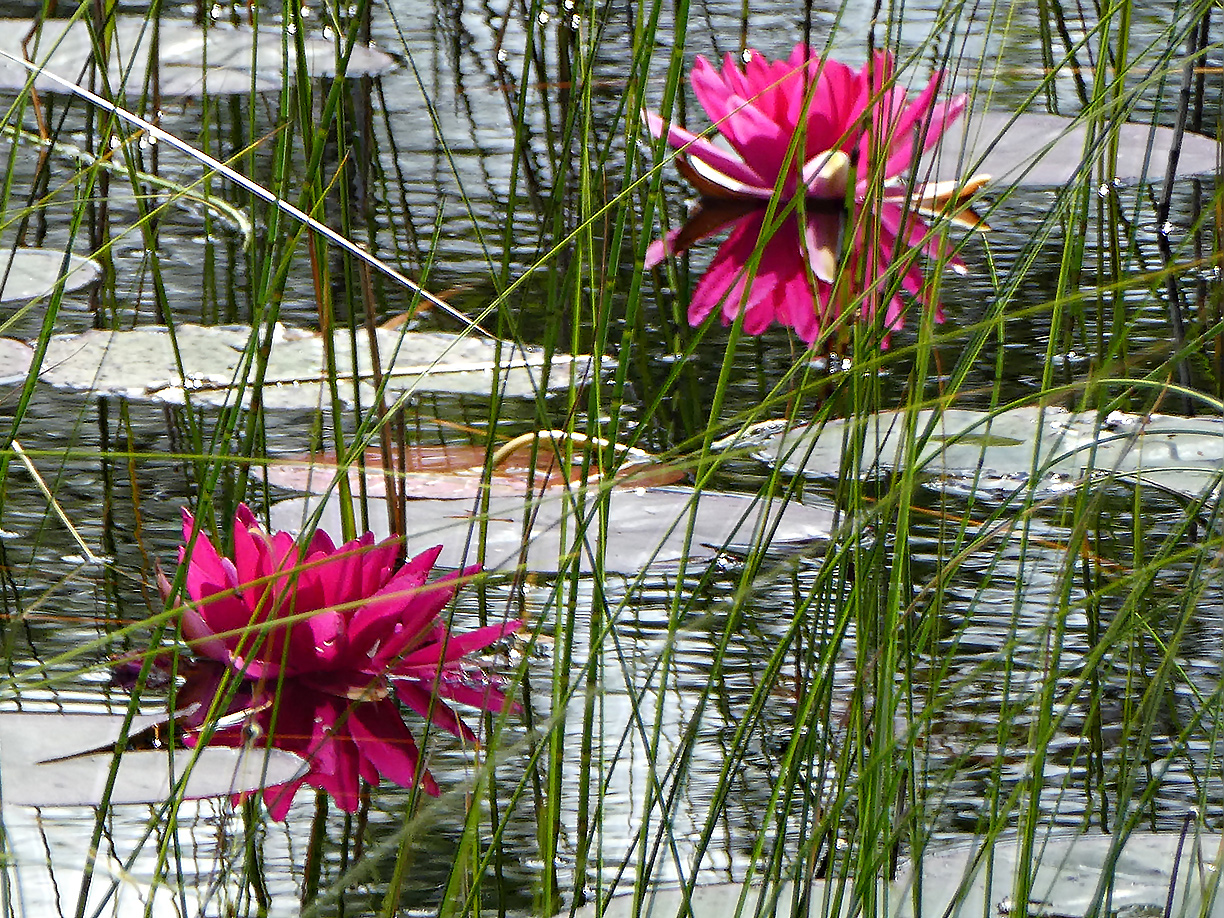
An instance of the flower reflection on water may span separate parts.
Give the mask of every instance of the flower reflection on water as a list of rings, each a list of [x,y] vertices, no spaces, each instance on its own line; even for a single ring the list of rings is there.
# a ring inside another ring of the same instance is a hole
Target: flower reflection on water
[[[936,73],[914,99],[896,83],[892,55],[880,51],[859,72],[798,45],[787,60],[771,62],[752,50],[742,70],[729,54],[721,71],[698,55],[690,78],[694,93],[730,150],[646,111],[647,129],[676,149],[677,169],[702,195],[685,225],[652,244],[645,259],[648,269],[726,227],[732,228],[693,292],[687,317],[698,326],[717,308],[728,326],[742,312],[745,332],[759,335],[775,322],[791,328],[810,346],[821,343],[848,303],[860,302],[859,315],[870,320],[882,309],[883,338],[903,325],[905,306],[902,292],[935,309],[935,319],[943,321],[939,303],[931,304],[919,259],[920,254],[963,272],[964,266],[921,214],[938,212],[973,227],[980,224],[963,202],[980,188],[986,179],[913,186],[902,176],[964,110],[966,96],[936,102],[942,74]]]
[[[454,575],[426,582],[440,548],[429,550],[396,567],[398,544],[392,539],[376,544],[370,533],[337,547],[324,532],[316,532],[302,549],[288,532],[266,533],[249,509],[240,505],[235,517],[233,559],[223,556],[185,511],[180,563],[186,563],[182,633],[199,660],[181,670],[187,678],[175,697],[188,744],[251,745],[294,752],[306,760],[309,771],[294,784],[264,790],[269,812],[277,820],[285,817],[296,789],[306,782],[328,793],[348,813],[358,807],[361,780],[376,786],[381,778],[436,794],[440,789],[423,764],[399,705],[410,707],[434,725],[472,743],[477,738],[449,703],[456,702],[500,713],[509,703],[500,683],[468,658],[519,629],[518,621],[452,634],[440,614],[453,597],[458,578]],[[242,714],[217,726],[217,717]]]

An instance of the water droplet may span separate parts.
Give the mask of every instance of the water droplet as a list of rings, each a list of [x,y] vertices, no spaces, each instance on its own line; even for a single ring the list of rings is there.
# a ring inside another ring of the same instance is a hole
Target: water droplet
[[[508,58],[508,52],[503,48],[499,48],[496,54],[496,58],[498,62],[503,64],[507,62]]]
[[[539,25],[544,26],[550,22],[551,18],[550,14],[546,10],[541,10],[537,17],[537,21]]]

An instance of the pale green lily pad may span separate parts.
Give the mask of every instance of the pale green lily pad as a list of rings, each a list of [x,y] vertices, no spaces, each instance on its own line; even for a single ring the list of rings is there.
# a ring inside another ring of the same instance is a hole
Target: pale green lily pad
[[[675,568],[683,559],[692,564],[707,564],[724,555],[735,557],[750,552],[760,543],[759,528],[764,522],[772,551],[805,550],[831,539],[835,518],[832,508],[777,500],[769,504],[754,496],[676,488],[625,488],[610,491],[606,537],[599,542],[600,523],[594,515],[594,496],[588,496],[582,510],[575,503],[576,495],[558,496],[555,491],[536,499],[496,497],[490,499],[484,545],[485,570],[555,572],[564,567],[580,525],[588,520],[588,534],[578,551],[580,570],[590,573],[596,568],[592,560],[597,552],[607,573],[634,574],[648,568]],[[472,500],[410,500],[406,551],[411,554],[442,544],[438,565],[456,569],[476,563],[480,531]],[[272,528],[300,532],[323,504],[319,528],[335,534],[341,531],[339,497],[311,497],[282,501],[271,507]],[[378,539],[390,534],[385,502],[369,502],[370,526]],[[524,539],[524,518],[531,518],[530,534]],[[692,539],[686,543],[686,533],[692,525]]]
[[[923,178],[950,179],[973,172],[990,174],[994,186],[1017,185],[1043,187],[1063,186],[1083,175],[1092,176],[1096,157],[1085,161],[1086,123],[1083,119],[1036,113],[977,112],[961,119],[943,133],[940,144],[924,157],[916,173]],[[1126,122],[1116,127],[1119,139],[1115,178],[1122,182],[1162,181],[1175,135],[1173,129]],[[1183,135],[1177,170],[1179,178],[1216,172],[1219,161],[1219,146],[1216,139],[1188,132]]]
[[[121,733],[125,718],[119,715],[5,712],[0,713],[0,798],[4,803],[40,806],[95,806],[101,804],[114,756],[113,747]],[[302,775],[307,764],[296,755],[278,750],[216,748],[196,750],[135,749],[121,753],[119,770],[108,802],[115,804],[156,804],[169,799],[174,785],[186,775],[180,796],[187,799],[221,796],[287,783]],[[166,715],[134,718],[129,735],[167,723]]]
[[[33,359],[33,351],[30,345],[22,341],[8,338],[0,338],[0,384],[9,384],[22,381],[26,378]]]
[[[17,248],[6,251],[0,250],[0,302],[26,301],[51,295],[64,267],[64,253],[55,249]],[[101,275],[101,267],[92,259],[69,254],[64,291],[69,292],[83,288],[97,281]],[[0,376],[5,375],[0,364]]]
[[[933,476],[941,486],[978,492],[1010,492],[1025,486],[1045,494],[1076,487],[1085,480],[1116,476],[1190,495],[1200,495],[1219,487],[1224,470],[1224,419],[1216,417],[1184,418],[1155,414],[1143,416],[1114,411],[1102,419],[1092,412],[1072,413],[1060,408],[1027,406],[994,415],[972,410],[919,411],[915,414],[912,439],[905,436],[905,413],[885,412],[859,419],[830,421],[819,427],[800,428],[770,436],[757,458],[788,473],[828,479],[842,475],[843,457],[853,438],[862,437],[863,446],[857,474],[867,476],[908,463],[922,476]],[[916,445],[929,426],[931,434],[919,450]],[[907,440],[915,445],[913,452],[905,451]]]
[[[1097,914],[1143,918],[1190,915],[1224,918],[1224,896],[1219,892],[1221,836],[1190,836],[1181,847],[1179,834],[1136,833],[1124,840],[1108,835],[1082,836],[1057,835],[1038,840],[1034,855],[1036,863],[1028,908],[1017,908],[1012,898],[1021,849],[1015,838],[998,840],[979,860],[982,844],[969,837],[946,847],[933,846],[922,860],[920,871],[906,865],[895,883],[877,882],[878,914],[895,918],[928,918],[946,915],[988,915],[1012,918]],[[777,886],[718,884],[695,888],[686,907],[684,891],[673,888],[648,890],[635,910],[633,895],[613,897],[600,913],[593,904],[576,912],[577,918],[630,918],[638,915],[665,918],[692,915],[702,918],[735,918],[764,915],[786,918],[799,914],[848,917],[861,912],[863,903],[854,897],[848,881],[814,880],[802,890],[807,896],[807,910],[795,911],[799,891],[792,882]],[[919,904],[916,909],[913,890],[917,877],[922,876]],[[1108,908],[1102,896],[1109,891]]]
[[[94,331],[51,338],[39,379],[56,387],[177,404],[216,405],[232,403],[236,397],[233,384],[252,340],[253,330],[245,326],[210,327],[185,324],[176,327],[173,338],[165,326],[147,326],[125,331]],[[458,335],[378,329],[377,338],[389,401],[406,392],[487,395],[492,391],[497,370],[498,391],[506,397],[534,397],[539,388],[560,389],[586,381],[593,365],[590,358],[553,355],[550,374],[544,379],[544,353],[540,349]],[[270,352],[260,399],[266,408],[310,409],[329,403],[328,387],[324,385],[324,350],[321,336],[298,329],[278,328]],[[347,329],[334,334],[335,361],[342,378],[339,387],[342,398],[354,400],[353,379],[343,377],[353,366],[351,340]],[[358,359],[361,404],[368,406],[375,404],[371,356],[364,336],[359,336]],[[175,357],[174,340],[183,361],[181,371]],[[244,388],[244,399],[250,403],[250,386]]]
[[[254,29],[215,23],[204,29],[187,20],[162,18],[159,24],[157,74],[162,95],[173,96],[277,91],[283,84],[282,73],[296,73],[294,41],[287,42],[290,62],[284,63],[284,31],[279,28]],[[107,70],[113,95],[141,96],[150,78],[150,53],[153,30],[142,16],[118,16],[111,40],[111,55]],[[87,23],[53,19],[43,22],[39,39],[30,41],[30,59],[50,73],[72,82],[82,79],[82,69],[93,53]],[[313,77],[334,77],[337,49],[333,41],[316,37],[305,37],[306,72]],[[349,59],[346,75],[351,77],[380,74],[397,66],[393,57],[366,45],[356,45]],[[30,19],[4,19],[0,21],[0,50],[19,59],[26,59],[21,43],[36,24]],[[20,63],[0,57],[0,89],[18,90],[25,86],[29,73]],[[45,78],[38,78],[34,87],[43,92],[63,92],[63,86]],[[101,83],[81,80],[96,89]],[[118,85],[126,75],[126,86]]]

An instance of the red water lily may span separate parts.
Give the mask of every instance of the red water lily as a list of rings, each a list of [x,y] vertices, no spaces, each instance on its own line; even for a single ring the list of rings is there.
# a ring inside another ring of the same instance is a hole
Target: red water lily
[[[393,539],[376,544],[371,533],[337,547],[326,533],[316,532],[303,547],[287,532],[267,533],[244,504],[235,514],[233,559],[222,555],[185,510],[180,563],[186,564],[182,633],[195,653],[215,663],[192,668],[179,695],[179,709],[190,706],[194,713],[182,722],[191,737],[201,735],[205,714],[246,713],[245,725],[216,730],[208,741],[226,746],[252,743],[299,753],[310,766],[303,780],[329,793],[346,812],[357,806],[360,779],[377,785],[380,775],[404,786],[418,785],[435,794],[438,786],[419,762],[416,747],[395,699],[441,728],[472,742],[476,737],[449,703],[458,702],[483,710],[502,711],[508,703],[501,686],[468,658],[518,629],[518,622],[482,627],[465,634],[452,634],[440,615],[455,593],[456,575],[426,582],[440,546],[396,566],[398,545]],[[295,787],[268,790],[269,812],[279,820],[287,811]],[[228,703],[217,701],[225,687]]]
[[[190,669],[175,698],[180,709],[188,712],[177,721],[186,731],[185,741],[194,747],[202,738],[213,746],[271,748],[293,753],[305,760],[306,770],[292,783],[264,788],[263,797],[270,816],[277,821],[285,818],[298,788],[307,783],[328,793],[342,810],[353,813],[360,802],[361,781],[377,786],[382,778],[405,787],[419,786],[435,796],[440,788],[421,761],[416,743],[394,698],[382,693],[356,699],[338,696],[314,687],[300,679],[255,683],[245,680],[230,689],[225,667],[208,660]],[[211,735],[204,730],[209,712],[215,717],[227,715]],[[214,707],[218,696],[230,699],[219,711]],[[491,706],[504,703],[504,697],[490,697]]]
[[[693,293],[687,318],[695,326],[720,307],[724,324],[731,324],[743,308],[745,332],[758,335],[775,322],[790,327],[811,346],[842,312],[842,304],[859,301],[866,319],[882,308],[885,333],[902,327],[905,304],[892,278],[900,275],[900,288],[923,303],[928,300],[918,254],[964,268],[920,214],[951,202],[950,214],[963,214],[963,203],[986,179],[914,187],[901,177],[964,110],[966,96],[937,102],[941,75],[937,72],[915,98],[896,84],[892,55],[880,51],[859,72],[798,45],[787,60],[771,62],[752,50],[742,69],[730,53],[720,71],[699,55],[690,77],[694,94],[731,150],[646,112],[647,128],[675,148],[677,168],[703,195],[686,225],[653,244],[646,255],[647,269],[727,226],[732,230]]]

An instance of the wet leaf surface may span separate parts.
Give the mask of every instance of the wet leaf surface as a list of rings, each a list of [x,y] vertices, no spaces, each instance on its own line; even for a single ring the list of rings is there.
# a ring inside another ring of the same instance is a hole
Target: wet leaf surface
[[[1067,184],[1081,176],[1092,176],[1098,150],[1103,155],[1104,145],[1085,154],[1088,126],[1083,119],[1036,113],[979,112],[962,119],[946,131],[939,147],[925,156],[917,174],[945,180],[975,173],[991,174],[993,186],[1016,185],[1038,187],[1055,187]],[[1171,128],[1126,122],[1118,127],[1118,153],[1116,177],[1121,182],[1162,181],[1175,136]],[[1182,138],[1177,175],[1181,177],[1215,173],[1220,149],[1215,139],[1188,132]]]
[[[61,273],[66,274],[65,292],[75,291],[94,283],[101,275],[101,268],[94,260],[80,256],[69,254],[66,273],[64,267],[65,254],[59,250],[34,248],[15,248],[0,252],[0,302],[15,302],[50,296]],[[5,375],[0,363],[0,376]]]
[[[577,562],[583,572],[593,572],[592,556],[602,553],[604,571],[629,575],[651,568],[673,568],[684,559],[693,564],[709,563],[724,555],[741,556],[763,542],[757,528],[762,526],[770,551],[809,550],[832,537],[834,514],[832,508],[777,500],[768,505],[754,496],[676,488],[612,489],[608,494],[606,531],[598,515],[595,495],[581,491],[548,494],[529,502],[521,497],[490,499],[487,517],[477,517],[474,502],[443,500],[409,501],[407,513],[407,551],[410,555],[439,544],[443,546],[438,565],[456,569],[478,562],[477,544],[484,539],[484,569],[491,571],[525,570],[552,573],[574,562],[569,547],[579,545]],[[339,498],[295,498],[275,504],[271,511],[272,528],[300,532],[322,505],[320,528],[330,532],[341,532]],[[370,527],[380,539],[391,533],[384,501],[369,502]]]
[[[417,499],[453,499],[472,498],[482,493],[486,449],[480,446],[453,443],[434,445],[410,445],[405,448],[406,471],[394,471],[392,478],[407,497]],[[581,480],[582,472],[580,454],[567,475],[549,446],[540,446],[533,474],[530,444],[516,450],[493,471],[486,485],[491,496],[522,497],[528,490],[555,489]],[[282,458],[271,463],[267,470],[268,482],[288,490],[318,494],[328,492],[340,471],[335,452]],[[678,468],[643,463],[623,467],[616,479],[618,487],[649,487],[672,484],[684,478],[687,472]],[[352,487],[357,490],[364,474],[367,497],[384,498],[387,492],[381,452],[372,448],[365,453],[363,469],[351,464],[348,473]],[[398,466],[400,456],[391,457]]]
[[[113,749],[124,723],[123,715],[0,712],[0,789],[4,803],[38,806],[95,806],[101,803],[114,756]],[[196,750],[136,749],[123,751],[110,802],[114,804],[157,804],[170,798],[174,784],[188,774],[182,796],[189,799],[228,795],[292,781],[306,766],[299,757],[279,751],[212,748]],[[167,717],[156,715],[134,718],[130,735],[167,723]]]
[[[232,403],[237,396],[232,382],[245,376],[242,371],[256,334],[249,326],[210,327],[182,324],[171,335],[165,326],[146,326],[124,331],[93,331],[51,338],[39,379],[56,387],[177,404],[218,405]],[[438,332],[429,333],[379,329],[377,336],[388,401],[408,393],[437,393],[488,396],[495,386],[504,397],[533,397],[543,384],[543,350]],[[324,350],[322,336],[300,329],[278,328],[271,345],[260,397],[265,408],[309,410],[330,403],[329,388],[324,385]],[[377,402],[370,349],[364,336],[358,340],[356,361],[359,379],[343,373],[354,365],[352,340],[346,330],[334,335],[335,362],[340,369],[339,391],[343,400],[368,406]],[[554,354],[546,384],[550,390],[581,383],[593,366],[589,358]],[[249,404],[252,389],[245,385],[242,398]]]
[[[970,410],[922,411],[915,413],[913,451],[906,451],[905,414],[887,411],[860,419],[830,421],[821,427],[801,428],[771,437],[757,456],[771,466],[781,466],[786,472],[816,478],[834,478],[843,472],[844,445],[860,434],[865,439],[858,473],[866,477],[910,462],[936,485],[983,494],[1009,492],[1027,486],[1048,494],[1074,487],[1083,481],[1114,476],[1193,496],[1218,488],[1224,471],[1224,418],[1184,418],[1155,414],[1145,416],[1115,412],[1101,418],[1094,412],[1075,413],[1052,407],[1025,406],[995,415]],[[919,448],[922,436],[929,428],[929,435]]]
[[[888,912],[898,918],[951,914],[988,915],[1012,918],[1031,915],[1052,918],[1104,913],[1124,918],[1158,918],[1163,915],[1193,915],[1224,916],[1224,896],[1218,895],[1221,838],[1217,835],[1187,838],[1179,853],[1179,833],[1135,833],[1125,840],[1112,835],[1039,837],[1029,906],[1017,909],[1012,897],[1022,849],[1015,838],[997,840],[991,852],[978,859],[982,842],[970,836],[960,837],[960,843],[928,850],[921,867],[920,909],[915,907],[914,890],[918,872],[907,866],[888,891],[879,884],[878,893],[896,905]],[[849,916],[861,911],[861,900],[834,882],[814,880],[801,890],[791,883],[767,888],[724,883],[696,888],[689,898],[679,889],[648,890],[638,912],[632,895],[614,897],[600,914],[610,918],[628,918],[641,913],[663,918],[692,914],[708,918],[769,914],[783,918],[808,912],[795,907],[804,893],[814,913]],[[578,918],[592,918],[598,913],[593,905],[577,911]]]
[[[288,43],[289,62],[284,61],[284,30],[269,28],[254,29],[217,23],[204,30],[187,20],[161,19],[158,32],[157,78],[162,95],[187,96],[276,91],[283,85],[282,71],[292,74],[297,70],[293,42]],[[97,88],[98,82],[87,76],[93,48],[86,21],[49,20],[43,23],[39,39],[30,41],[30,59],[63,79]],[[125,94],[139,98],[151,78],[150,57],[154,32],[141,16],[118,16],[115,24],[107,73],[112,99]],[[334,42],[308,36],[305,40],[306,70],[312,77],[334,76],[337,52]],[[393,57],[362,44],[352,50],[346,71],[347,76],[377,75],[397,65]],[[0,19],[0,50],[19,59],[27,59],[21,43],[33,31],[35,21],[27,19]],[[28,70],[16,62],[0,57],[0,89],[21,90],[28,78]],[[45,92],[63,91],[58,85],[47,79],[36,79],[35,88]]]
[[[0,338],[0,385],[22,382],[26,377],[32,362],[33,352],[32,348],[24,342],[6,338]]]

